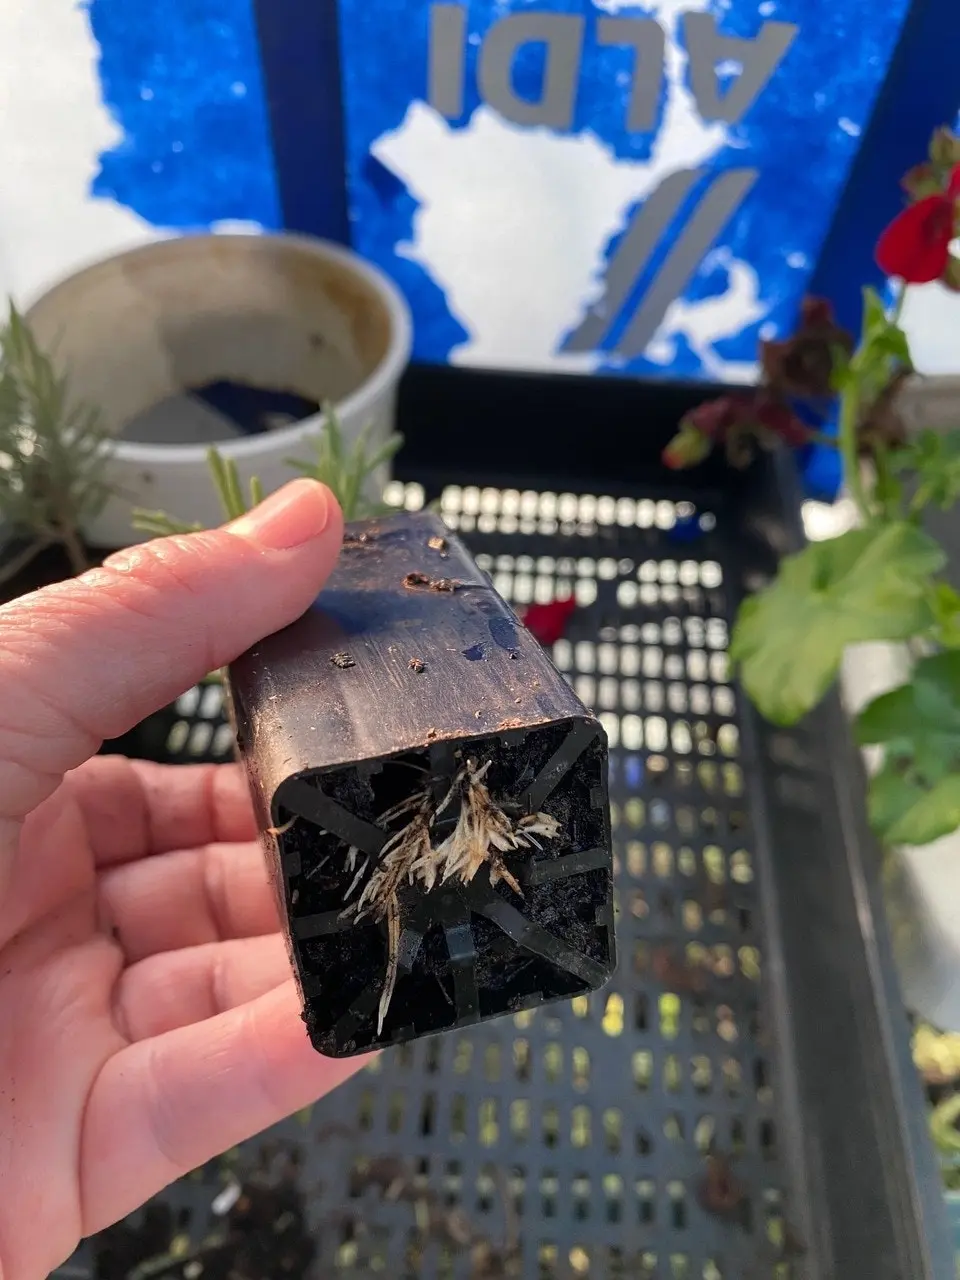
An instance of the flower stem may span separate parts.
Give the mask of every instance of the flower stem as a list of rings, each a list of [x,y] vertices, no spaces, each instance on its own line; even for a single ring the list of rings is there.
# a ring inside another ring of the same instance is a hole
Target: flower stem
[[[888,452],[885,446],[878,442],[873,449],[873,461],[876,477],[874,492],[879,499],[883,517],[889,520],[898,518],[899,512],[899,504],[891,484],[892,478],[889,465]]]
[[[841,397],[839,428],[839,439],[845,479],[862,520],[866,523],[870,521],[871,513],[860,470],[857,442],[857,429],[860,411],[860,389],[854,376],[847,384]]]
[[[903,282],[895,298],[889,318],[891,325],[899,325],[900,319],[902,314],[907,288],[906,282]]]

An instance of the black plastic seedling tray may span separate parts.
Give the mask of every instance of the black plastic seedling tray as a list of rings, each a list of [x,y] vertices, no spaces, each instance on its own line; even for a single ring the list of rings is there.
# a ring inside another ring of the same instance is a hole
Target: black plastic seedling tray
[[[731,681],[725,651],[737,599],[767,580],[779,556],[800,544],[799,501],[790,459],[765,457],[745,476],[713,463],[686,477],[662,471],[658,454],[687,400],[685,391],[419,371],[404,389],[404,500],[410,508],[440,496],[443,515],[514,607],[574,592],[581,606],[552,654],[558,669],[605,726],[609,742],[619,968],[608,986],[592,994],[392,1048],[329,1099],[166,1191],[144,1214],[86,1244],[61,1274],[119,1277],[281,1276],[576,1277],[687,1280],[942,1280],[954,1274],[947,1227],[880,905],[873,847],[862,822],[862,777],[836,697],[789,733],[762,724]],[[190,691],[167,715],[160,758],[230,758],[218,688]],[[212,1226],[223,1237],[196,1251]]]

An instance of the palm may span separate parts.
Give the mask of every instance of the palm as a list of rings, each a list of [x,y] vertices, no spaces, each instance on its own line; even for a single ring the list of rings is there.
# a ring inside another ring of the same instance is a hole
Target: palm
[[[306,1041],[243,778],[232,766],[167,769],[100,756],[73,772],[18,830],[0,820],[0,844],[10,838],[16,851],[0,904],[0,1184],[21,1188],[15,1212],[9,1196],[0,1197],[0,1274],[7,1280],[35,1280],[68,1256],[80,1238],[113,1222],[184,1171],[315,1097],[349,1072],[350,1066],[315,1058]]]

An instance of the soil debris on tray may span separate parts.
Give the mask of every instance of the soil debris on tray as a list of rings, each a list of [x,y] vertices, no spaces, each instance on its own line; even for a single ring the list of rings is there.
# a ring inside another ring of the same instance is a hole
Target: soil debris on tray
[[[214,1226],[200,1239],[191,1239],[169,1205],[154,1200],[145,1207],[138,1226],[126,1220],[94,1236],[94,1280],[261,1280],[265,1277],[282,1277],[286,1280],[307,1280],[318,1247],[308,1228],[305,1195],[299,1184],[299,1170],[292,1160],[278,1173],[262,1169],[219,1187],[208,1206]]]
[[[347,652],[338,652],[333,655],[330,660],[333,665],[339,669],[346,670],[357,666],[355,661]]]
[[[429,548],[438,552],[443,556],[447,555],[449,545],[446,538],[436,535],[429,539],[427,544]]]
[[[445,578],[431,579],[427,574],[420,572],[410,572],[403,579],[404,588],[413,589],[420,588],[440,592],[447,592],[452,593],[462,589],[466,585],[457,579]]]
[[[707,986],[707,976],[702,968],[676,956],[667,949],[660,947],[654,950],[652,958],[652,968],[654,976],[667,988],[675,993],[702,994]]]
[[[746,1189],[734,1173],[729,1157],[717,1151],[712,1151],[705,1156],[706,1172],[698,1187],[697,1198],[704,1211],[723,1220],[745,1226],[749,1205],[749,1197]]]
[[[478,1229],[463,1208],[447,1208],[438,1193],[425,1187],[409,1165],[400,1157],[382,1156],[363,1162],[351,1175],[350,1196],[360,1198],[368,1189],[377,1192],[387,1201],[411,1205],[422,1250],[434,1242],[457,1252],[468,1252],[470,1260],[469,1280],[501,1280],[518,1275],[521,1257],[519,1233],[505,1178],[499,1179],[507,1226],[506,1238],[502,1244],[496,1243]]]

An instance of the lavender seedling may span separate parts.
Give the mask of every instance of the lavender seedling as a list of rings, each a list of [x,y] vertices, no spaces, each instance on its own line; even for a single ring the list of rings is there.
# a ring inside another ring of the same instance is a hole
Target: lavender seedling
[[[325,423],[315,439],[315,460],[286,459],[288,465],[303,476],[323,482],[335,496],[347,521],[366,518],[390,512],[393,508],[386,504],[370,502],[363,495],[364,483],[375,471],[396,454],[403,443],[402,436],[394,434],[381,446],[368,455],[371,423],[367,425],[352,448],[346,448],[340,423],[333,404],[324,405]],[[213,447],[207,451],[208,465],[227,520],[239,518],[264,498],[263,488],[258,478],[251,478],[248,499],[244,497],[234,460],[225,458]],[[199,523],[185,523],[163,512],[138,509],[133,512],[133,528],[155,536],[163,536],[201,531],[204,526]]]
[[[249,500],[244,497],[235,461],[231,459],[224,459],[214,446],[207,450],[207,459],[212,479],[217,491],[226,521],[237,519],[263,500],[264,495],[261,483],[256,476],[249,481]],[[133,526],[136,530],[155,536],[201,532],[204,527],[201,522],[187,523],[178,520],[161,511],[148,511],[137,508],[133,513]]]
[[[322,482],[335,494],[347,522],[391,513],[395,509],[388,504],[367,500],[363,494],[365,481],[396,455],[403,443],[403,436],[394,433],[368,456],[370,437],[374,425],[371,421],[364,427],[352,448],[346,448],[340,423],[333,405],[328,402],[323,406],[324,426],[314,440],[315,456],[311,462],[287,458],[287,465],[302,475]]]
[[[404,442],[402,436],[394,435],[369,457],[367,453],[371,423],[366,427],[352,449],[345,449],[342,430],[334,407],[328,403],[324,408],[325,422],[316,440],[316,460],[312,463],[291,459],[289,465],[306,477],[317,479],[328,486],[338,501],[347,521],[392,511],[386,504],[369,503],[363,496],[363,485],[368,476],[396,453]],[[207,461],[226,521],[237,519],[263,500],[264,490],[258,477],[250,478],[248,498],[244,495],[235,461],[223,457],[214,446],[207,450]],[[201,522],[188,523],[177,519],[162,511],[149,511],[137,508],[132,515],[132,524],[137,531],[159,537],[203,531],[204,526]],[[219,683],[221,678],[219,671],[205,677],[204,683]]]
[[[82,527],[98,515],[115,489],[102,477],[108,433],[96,409],[70,396],[67,377],[57,372],[50,355],[42,350],[28,324],[11,301],[6,322],[0,325],[0,516],[14,535],[25,539],[25,548],[0,568],[0,582],[13,577],[49,546],[62,545],[75,574],[90,566],[81,535]]]

